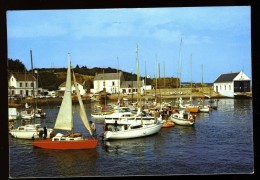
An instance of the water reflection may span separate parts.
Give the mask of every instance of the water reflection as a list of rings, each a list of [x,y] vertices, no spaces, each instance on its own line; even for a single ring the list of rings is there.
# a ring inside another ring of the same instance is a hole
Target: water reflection
[[[41,169],[38,173],[38,174],[42,174],[45,176],[52,176],[51,174],[56,174],[57,176],[68,177],[74,176],[72,177],[78,176],[81,174],[85,174],[86,176],[95,174],[97,173],[96,166],[96,162],[99,156],[97,151],[96,149],[76,150],[49,150],[37,148],[33,148],[33,153],[35,162],[39,162],[35,164],[35,168],[40,169]],[[51,172],[52,172],[50,175],[46,174],[45,175],[46,171],[51,167]]]

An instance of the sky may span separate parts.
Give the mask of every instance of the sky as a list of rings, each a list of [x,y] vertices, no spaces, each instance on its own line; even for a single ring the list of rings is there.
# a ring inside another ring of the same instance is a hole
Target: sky
[[[217,6],[215,7],[178,7],[156,8],[129,8],[109,9],[45,10],[7,11],[7,26],[8,58],[17,59],[24,63],[27,69],[31,69],[30,49],[32,52],[34,68],[66,68],[69,52],[73,68],[77,65],[90,68],[97,67],[105,68],[109,67],[136,74],[136,52],[138,47],[138,56],[141,76],[160,77],[180,77],[182,82],[196,82],[213,83],[221,74],[242,71],[252,80],[251,57],[251,6]]]

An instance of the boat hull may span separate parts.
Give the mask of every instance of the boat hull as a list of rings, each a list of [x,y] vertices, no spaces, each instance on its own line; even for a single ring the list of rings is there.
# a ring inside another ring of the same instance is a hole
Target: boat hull
[[[185,111],[186,110],[188,112],[195,113],[199,112],[199,108],[197,107],[186,107]]]
[[[26,126],[22,126],[16,129],[13,129],[8,132],[10,133],[12,137],[20,139],[29,139],[27,140],[38,139],[39,137],[39,131],[37,131],[36,126],[37,125],[24,125]],[[50,138],[50,136],[53,131],[53,129],[49,129],[48,127],[47,132],[47,138]]]
[[[166,121],[168,122],[163,123],[162,127],[165,128],[171,127],[175,126],[174,122],[170,121]]]
[[[151,125],[147,125],[142,128],[138,129],[133,129],[121,131],[106,131],[104,134],[104,139],[126,139],[137,138],[152,135],[158,133],[162,126],[162,123],[157,123],[159,124]]]
[[[74,140],[68,141],[70,140],[62,141],[54,141],[51,139],[47,139],[45,140],[37,140],[33,142],[33,146],[37,148],[50,149],[62,150],[75,149],[91,149],[96,148],[98,141],[97,139],[90,139]]]
[[[194,125],[195,121],[193,120],[188,120],[183,118],[171,117],[171,121],[175,123],[177,125],[190,126]]]
[[[210,111],[210,109],[208,108],[202,108],[198,111],[200,112],[209,113]]]

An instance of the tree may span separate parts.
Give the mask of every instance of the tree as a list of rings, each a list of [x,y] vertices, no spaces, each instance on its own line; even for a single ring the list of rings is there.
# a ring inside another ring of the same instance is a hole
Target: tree
[[[45,89],[52,90],[57,90],[60,84],[64,82],[65,82],[66,79],[58,78],[54,73],[50,72],[39,72],[39,86]]]
[[[15,60],[8,58],[8,70],[11,72],[24,72],[26,70],[27,72],[27,70],[24,64],[18,59]]]

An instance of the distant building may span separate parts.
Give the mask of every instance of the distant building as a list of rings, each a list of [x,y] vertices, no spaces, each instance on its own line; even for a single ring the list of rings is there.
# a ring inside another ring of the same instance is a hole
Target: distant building
[[[124,77],[122,72],[118,72],[120,73],[104,73],[96,74],[94,78],[94,88],[92,91],[93,93],[97,93],[104,90],[109,93],[114,94],[120,93],[121,84],[124,80]]]
[[[214,91],[222,95],[229,97],[233,97],[239,93],[249,92],[251,91],[250,84],[250,80],[242,71],[240,72],[233,73],[221,74],[214,82]]]
[[[29,73],[11,73],[9,74],[8,83],[8,95],[13,96],[18,95],[22,97],[26,97],[40,94],[42,90],[43,89],[38,87],[36,78],[31,74]]]
[[[92,93],[97,93],[104,90],[108,93],[115,94],[121,93],[126,94],[137,93],[137,81],[125,81],[125,79],[122,72],[118,72],[120,73],[106,73],[96,74],[96,76],[94,78],[94,89],[91,90]],[[145,86],[144,81],[140,81],[140,91],[141,95],[146,90],[150,90],[151,88],[151,86]]]
[[[63,94],[64,94],[66,83],[67,82],[63,82],[59,87],[59,91],[58,89],[57,94],[59,96]],[[83,85],[79,83],[77,83],[78,88],[80,93],[80,95],[84,95],[86,92],[86,90],[85,90]],[[76,89],[74,84],[72,80],[72,86],[71,84],[72,88],[71,86],[72,90],[72,93],[76,93]]]

